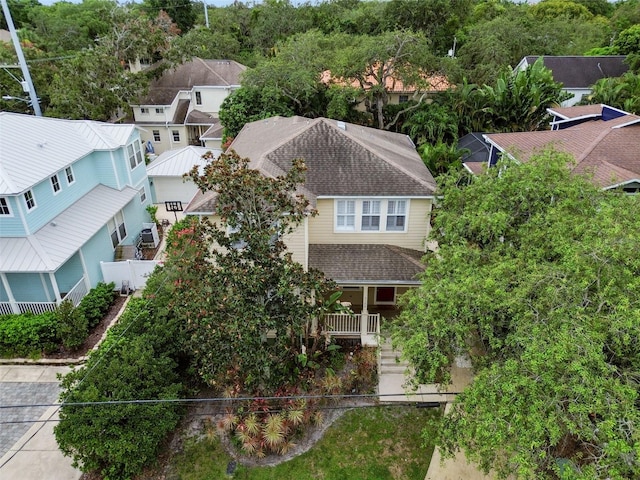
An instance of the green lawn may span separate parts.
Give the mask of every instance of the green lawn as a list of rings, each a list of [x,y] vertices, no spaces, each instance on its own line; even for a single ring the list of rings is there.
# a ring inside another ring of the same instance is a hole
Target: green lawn
[[[174,464],[180,480],[213,480],[228,478],[243,480],[302,480],[309,479],[338,480],[424,480],[433,451],[435,426],[442,413],[439,409],[421,409],[403,406],[386,406],[354,409],[346,413],[329,428],[322,439],[308,452],[278,466],[253,468],[239,466],[232,477],[226,476],[226,467],[231,458],[225,453],[217,439],[205,440],[187,445],[184,452],[174,459]]]

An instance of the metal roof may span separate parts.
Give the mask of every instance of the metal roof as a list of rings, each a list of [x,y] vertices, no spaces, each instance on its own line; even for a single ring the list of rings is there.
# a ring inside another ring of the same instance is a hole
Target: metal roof
[[[128,186],[119,191],[101,184],[89,192],[33,235],[26,237],[8,237],[0,238],[0,272],[54,272],[70,258],[120,210],[138,195],[138,191]]]
[[[194,165],[198,165],[201,169],[210,161],[201,157],[208,152],[212,152],[215,159],[220,155],[221,150],[195,146],[189,146],[183,148],[171,150],[164,152],[160,155],[147,166],[147,177],[169,176],[174,177],[180,177],[191,170]]]
[[[83,157],[97,150],[114,150],[127,144],[136,127],[132,125],[116,125],[84,120],[67,120],[4,112],[0,112],[0,195],[12,195],[19,194]]]

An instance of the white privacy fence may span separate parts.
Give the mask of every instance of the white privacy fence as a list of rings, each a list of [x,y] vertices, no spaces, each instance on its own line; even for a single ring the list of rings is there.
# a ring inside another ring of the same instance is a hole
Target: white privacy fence
[[[104,280],[105,283],[113,282],[118,290],[122,288],[123,284],[128,285],[130,289],[136,290],[145,288],[147,278],[161,262],[154,260],[128,260],[116,262],[101,262],[101,267]]]

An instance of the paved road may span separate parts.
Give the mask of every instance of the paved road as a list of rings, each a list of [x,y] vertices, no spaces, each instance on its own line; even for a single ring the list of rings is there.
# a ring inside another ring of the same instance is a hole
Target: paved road
[[[71,460],[63,455],[58,449],[53,432],[57,417],[57,406],[33,406],[52,404],[57,401],[59,390],[56,374],[68,371],[68,367],[62,367],[31,365],[0,365],[0,421],[0,480],[76,480],[80,478],[81,472],[71,467]],[[27,407],[17,407],[17,405],[31,405]]]

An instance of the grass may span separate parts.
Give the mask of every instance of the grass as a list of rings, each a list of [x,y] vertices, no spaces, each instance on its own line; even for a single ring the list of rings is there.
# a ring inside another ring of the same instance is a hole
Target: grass
[[[229,478],[240,480],[304,480],[308,479],[339,480],[424,480],[433,451],[436,425],[441,415],[441,410],[423,409],[404,406],[387,406],[355,409],[347,412],[328,429],[322,439],[308,452],[274,467],[246,467],[239,464],[233,476],[226,476],[227,463],[232,459],[223,449],[217,437],[187,444],[184,451],[174,459],[174,466],[180,480],[209,480]]]

